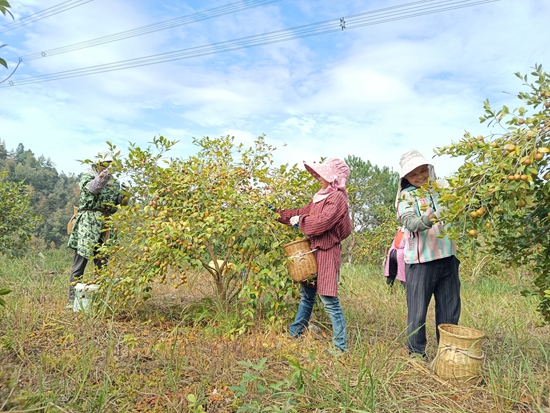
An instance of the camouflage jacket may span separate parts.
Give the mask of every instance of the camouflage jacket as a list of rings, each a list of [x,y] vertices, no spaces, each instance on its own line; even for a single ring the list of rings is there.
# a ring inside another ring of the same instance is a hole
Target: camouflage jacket
[[[94,194],[90,192],[89,187],[91,182],[98,178],[99,173],[94,166],[82,175],[79,182],[80,190],[79,209],[74,226],[73,230],[69,238],[68,247],[75,249],[78,254],[89,259],[94,255],[94,248],[100,242],[103,235],[104,223],[104,216],[113,215],[117,210],[116,206],[119,202],[120,186],[112,177],[108,182],[106,186],[98,193]]]

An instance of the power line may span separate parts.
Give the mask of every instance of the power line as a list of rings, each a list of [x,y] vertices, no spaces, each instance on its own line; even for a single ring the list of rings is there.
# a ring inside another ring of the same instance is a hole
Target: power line
[[[77,43],[70,45],[43,51],[7,60],[12,62],[27,61],[79,50],[104,44],[118,41],[155,32],[179,26],[193,23],[237,12],[243,10],[275,2],[281,0],[245,0],[198,12],[185,16],[150,25],[105,36]]]
[[[11,81],[7,84],[0,87],[15,86],[83,76],[163,63],[253,47],[346,30],[431,14],[488,3],[496,2],[500,0],[446,0],[442,1],[428,0],[432,5],[425,5],[426,1],[419,1],[349,16],[322,22],[305,25],[290,29],[281,30],[263,34],[244,37],[238,39],[189,48],[155,55],[77,69],[32,77],[17,81]]]
[[[7,32],[21,27],[43,19],[63,12],[87,3],[94,0],[69,0],[64,2],[28,16],[10,24],[6,25],[1,29],[0,34],[6,33]]]

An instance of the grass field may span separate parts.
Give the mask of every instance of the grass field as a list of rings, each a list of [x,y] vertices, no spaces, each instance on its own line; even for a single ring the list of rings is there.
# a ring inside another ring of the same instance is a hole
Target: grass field
[[[0,411],[39,412],[374,412],[549,412],[550,370],[550,326],[540,327],[535,300],[518,295],[525,281],[516,273],[493,277],[462,273],[462,325],[482,330],[486,335],[483,346],[486,357],[482,368],[483,381],[476,386],[460,387],[445,382],[430,371],[430,363],[408,357],[404,350],[406,322],[405,294],[399,285],[389,290],[379,267],[344,266],[341,299],[347,319],[350,342],[350,354],[337,358],[323,354],[323,350],[330,347],[331,331],[328,316],[317,305],[312,320],[320,331],[312,331],[300,340],[289,339],[284,332],[294,314],[289,314],[282,324],[268,324],[259,319],[245,334],[237,334],[231,326],[236,324],[238,314],[220,310],[204,292],[209,290],[203,276],[197,276],[186,288],[175,290],[165,286],[154,286],[153,298],[137,311],[102,317],[64,311],[71,256],[68,251],[54,251],[18,259],[0,258],[0,287],[14,290],[5,297],[8,306],[0,311]],[[433,312],[431,307],[428,319],[428,357],[433,358],[437,353]]]

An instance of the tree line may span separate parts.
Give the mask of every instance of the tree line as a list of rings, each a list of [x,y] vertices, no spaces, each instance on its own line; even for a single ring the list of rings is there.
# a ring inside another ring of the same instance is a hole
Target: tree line
[[[28,149],[21,143],[13,150],[8,149],[4,141],[0,140],[0,190],[11,188],[13,195],[4,200],[5,205],[3,209],[4,216],[3,221],[4,228],[2,230],[7,237],[25,238],[24,231],[28,236],[29,242],[26,247],[40,248],[60,248],[67,240],[66,226],[69,218],[72,214],[73,205],[77,205],[79,193],[78,184],[78,175],[59,173],[50,159],[43,156],[35,156],[32,150]],[[16,224],[15,219],[22,219]],[[20,209],[28,204],[28,208]],[[24,224],[31,225],[23,228]],[[10,249],[8,244],[5,248]]]

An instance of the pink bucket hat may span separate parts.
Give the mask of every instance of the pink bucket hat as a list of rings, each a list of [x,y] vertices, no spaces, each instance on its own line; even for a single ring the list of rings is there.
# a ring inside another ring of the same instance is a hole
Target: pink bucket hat
[[[345,188],[347,180],[350,174],[349,166],[342,160],[337,158],[330,158],[319,164],[311,164],[313,165],[304,164],[305,168],[311,175],[317,179],[322,178],[330,184],[330,187],[342,191],[347,197],[347,193]]]

